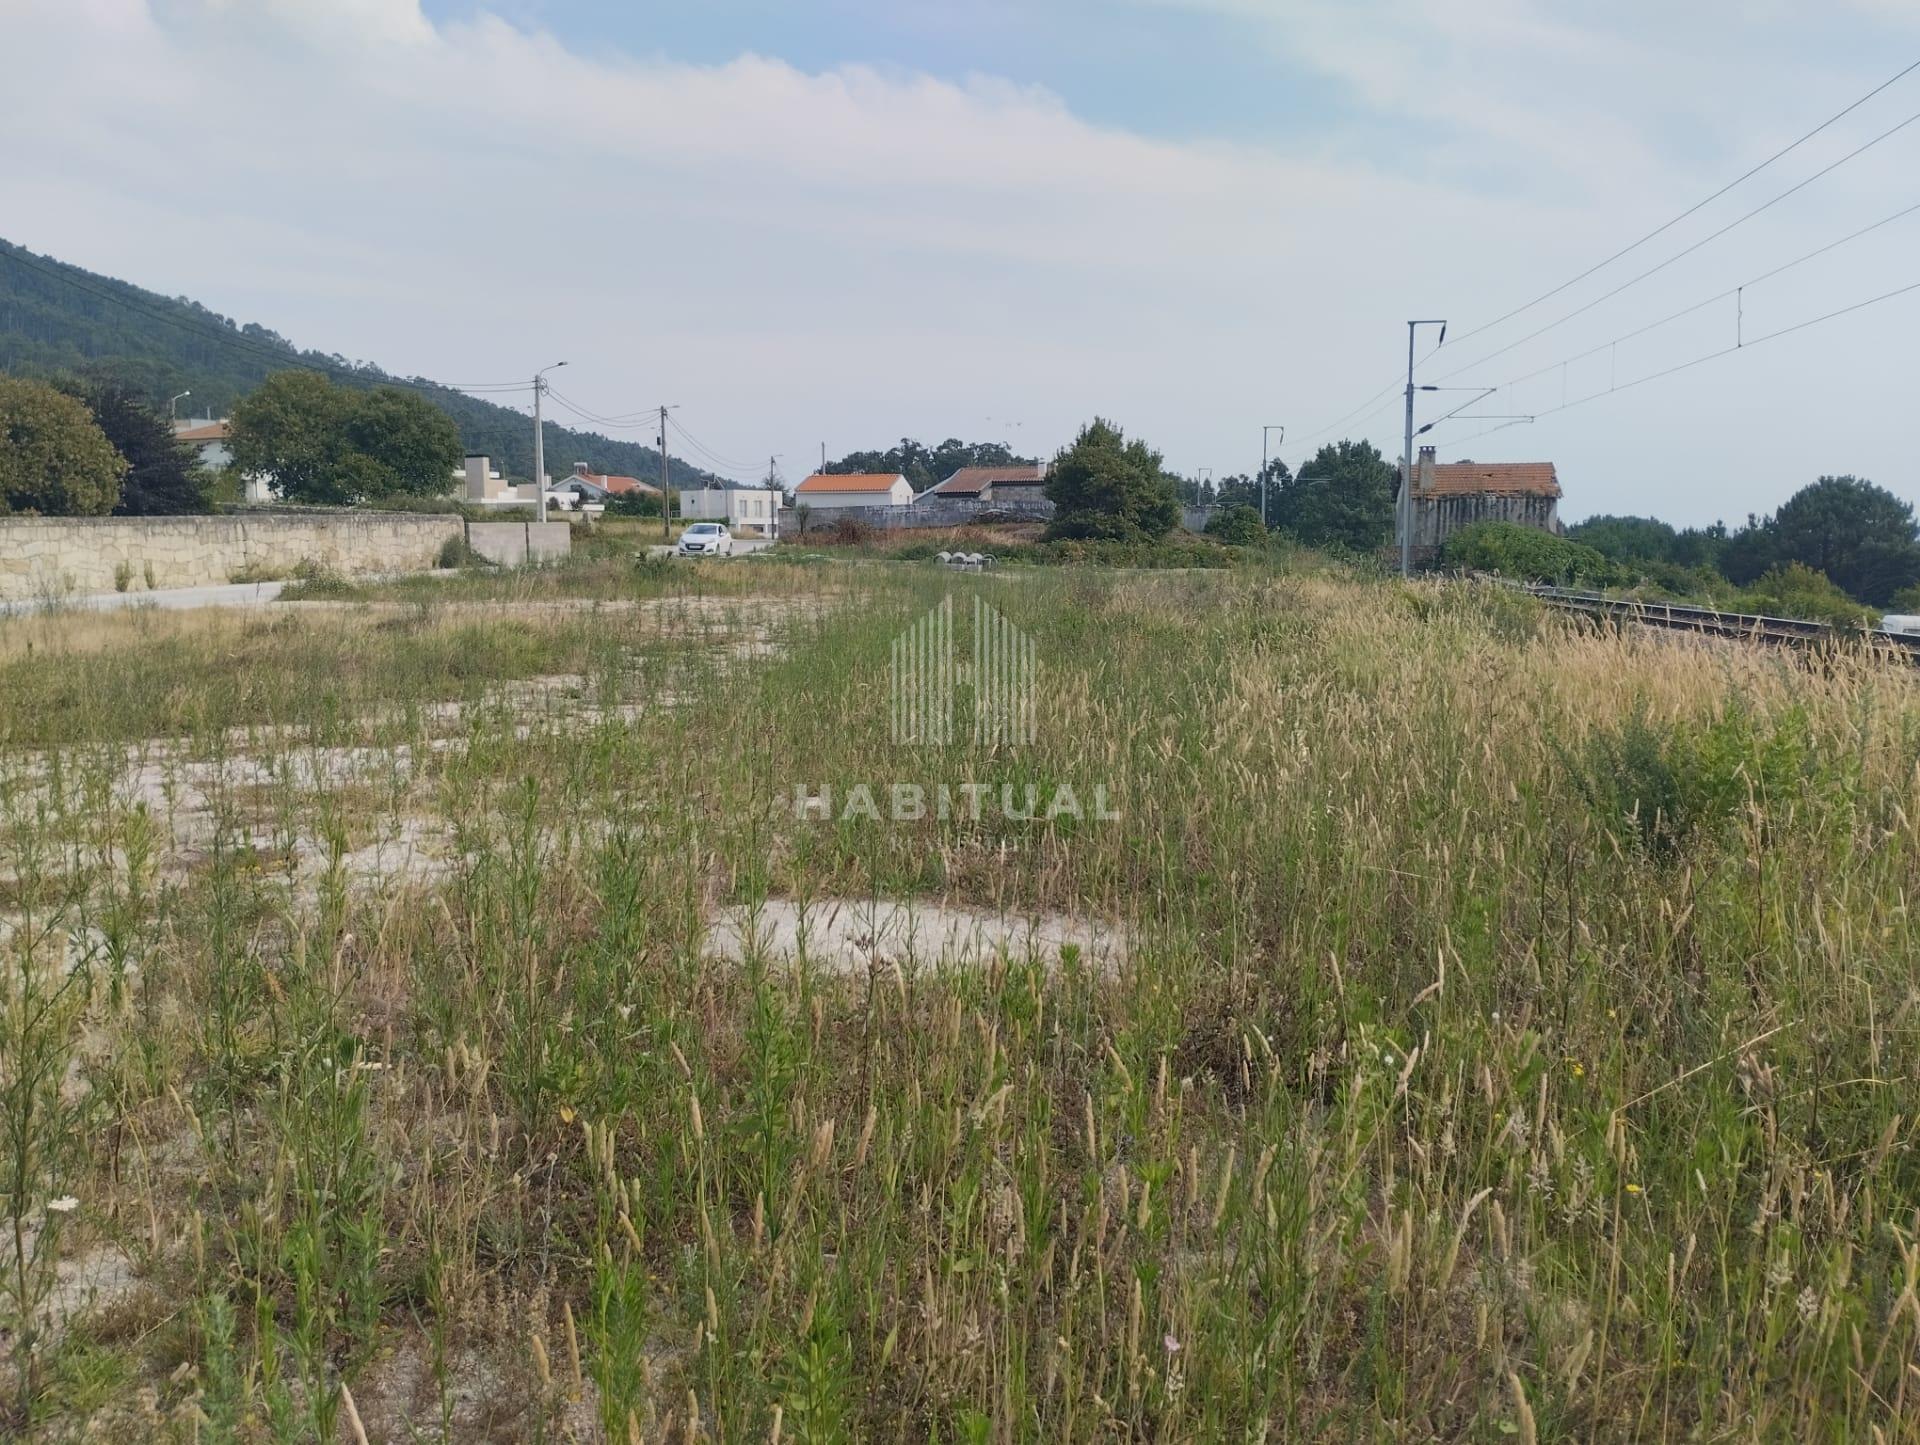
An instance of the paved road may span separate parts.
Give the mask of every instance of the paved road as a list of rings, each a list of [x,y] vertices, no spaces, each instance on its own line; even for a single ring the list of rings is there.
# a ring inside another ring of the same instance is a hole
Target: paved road
[[[213,607],[247,607],[267,604],[277,598],[286,582],[277,580],[254,583],[209,585],[198,587],[101,594],[61,598],[54,605],[54,610],[112,611],[131,608],[186,609]],[[0,615],[20,615],[45,610],[48,605],[38,600],[25,599],[0,603]]]

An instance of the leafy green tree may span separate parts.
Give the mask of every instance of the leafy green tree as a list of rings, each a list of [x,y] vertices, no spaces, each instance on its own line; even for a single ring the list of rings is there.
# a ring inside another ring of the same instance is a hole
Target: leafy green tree
[[[1728,532],[1724,523],[1717,521],[1706,528],[1685,528],[1676,533],[1666,559],[1681,567],[1719,569],[1720,555],[1726,543]]]
[[[229,446],[234,465],[241,473],[270,476],[277,495],[289,500],[317,504],[346,505],[356,499],[341,472],[340,463],[353,397],[318,373],[307,371],[276,372],[234,406],[231,416]]]
[[[1749,514],[1745,525],[1731,532],[1719,547],[1716,560],[1719,569],[1734,584],[1743,586],[1751,583],[1780,561],[1777,535],[1770,518],[1764,519]]]
[[[1884,605],[1902,588],[1920,580],[1920,541],[1912,506],[1883,488],[1853,476],[1823,476],[1791,497],[1777,512],[1771,522],[1777,558],[1818,570],[1852,597],[1869,604]]]
[[[1612,560],[1674,561],[1673,551],[1678,536],[1671,525],[1650,517],[1597,515],[1568,528],[1570,538],[1594,548]]]
[[[1374,551],[1391,541],[1397,473],[1370,443],[1346,440],[1321,447],[1296,478],[1282,475],[1275,488],[1270,481],[1269,524],[1310,546],[1341,546],[1357,552]]]
[[[1206,496],[1196,495],[1191,499],[1223,510],[1238,506],[1250,507],[1258,519],[1260,511],[1260,475],[1233,474],[1223,479]],[[1266,471],[1269,507],[1281,486],[1291,479],[1291,473],[1282,461],[1275,457],[1269,461]]]
[[[461,464],[463,453],[460,435],[451,418],[419,394],[397,387],[381,386],[358,398],[346,425],[346,441],[351,450],[373,460],[390,479],[389,490],[422,495],[440,495],[448,490],[451,474]]]
[[[94,376],[65,384],[62,388],[84,404],[112,445],[129,464],[114,511],[118,515],[176,515],[211,511],[212,476],[201,466],[193,448],[178,441],[168,420],[135,389],[107,376]]]
[[[447,491],[462,454],[457,428],[431,403],[398,387],[382,387],[366,392],[336,386],[316,372],[281,372],[273,375],[233,410],[230,449],[240,471],[273,476],[276,492],[288,500],[320,505],[348,505],[404,492],[439,496]]]
[[[35,513],[48,516],[103,515],[114,509],[128,465],[81,402],[44,383],[0,376],[0,513]]]
[[[1180,514],[1173,481],[1164,470],[1161,454],[1137,440],[1129,442],[1119,428],[1098,417],[1081,430],[1075,442],[1058,454],[1048,473],[1045,495],[1055,503],[1056,511],[1046,536],[1053,539],[1158,540],[1175,527]]]

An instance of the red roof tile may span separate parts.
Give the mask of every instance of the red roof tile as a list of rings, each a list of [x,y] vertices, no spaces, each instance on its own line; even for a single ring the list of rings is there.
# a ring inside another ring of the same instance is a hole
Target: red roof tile
[[[175,433],[176,440],[189,443],[199,443],[223,441],[229,437],[229,424],[223,420],[179,429]]]
[[[599,474],[576,470],[573,477],[565,480],[577,479],[592,484],[613,495],[619,495],[636,491],[656,496],[660,490],[658,486],[630,476]]]
[[[1460,462],[1433,465],[1429,483],[1416,471],[1416,496],[1493,495],[1530,495],[1557,499],[1562,495],[1554,464],[1549,462],[1491,463]]]
[[[936,494],[948,496],[976,496],[988,486],[1039,486],[1045,481],[1045,467],[1036,464],[1007,467],[972,467],[960,469],[934,489]]]
[[[899,474],[813,474],[800,483],[795,493],[874,492],[886,492],[903,479]]]

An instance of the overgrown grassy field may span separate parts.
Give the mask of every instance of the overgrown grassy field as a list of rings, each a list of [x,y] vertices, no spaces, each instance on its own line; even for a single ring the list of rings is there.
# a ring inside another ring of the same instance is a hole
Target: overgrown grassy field
[[[43,1439],[474,1441],[1920,1439],[1920,1031],[1912,902],[1920,888],[1920,697],[1914,677],[1872,661],[1576,630],[1496,591],[1259,569],[1163,574],[1054,567],[972,577],[907,563],[690,565],[668,571],[590,557],[573,569],[252,613],[15,618],[0,633],[0,1429]],[[898,746],[888,732],[892,640],[950,594],[964,625],[977,594],[1031,639],[1040,660],[1034,742]],[[906,946],[897,932],[759,926],[894,906],[975,926],[972,945]],[[978,788],[983,808],[891,818],[893,786]]]

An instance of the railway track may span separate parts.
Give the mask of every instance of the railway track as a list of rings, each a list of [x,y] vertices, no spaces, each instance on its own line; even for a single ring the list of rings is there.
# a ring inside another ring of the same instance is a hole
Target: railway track
[[[1865,644],[1877,652],[1920,665],[1920,637],[1879,631],[1860,633],[1809,620],[1727,612],[1681,604],[1625,599],[1564,588],[1530,584],[1522,589],[1554,609],[1618,623],[1629,623],[1712,636],[1803,647]]]

